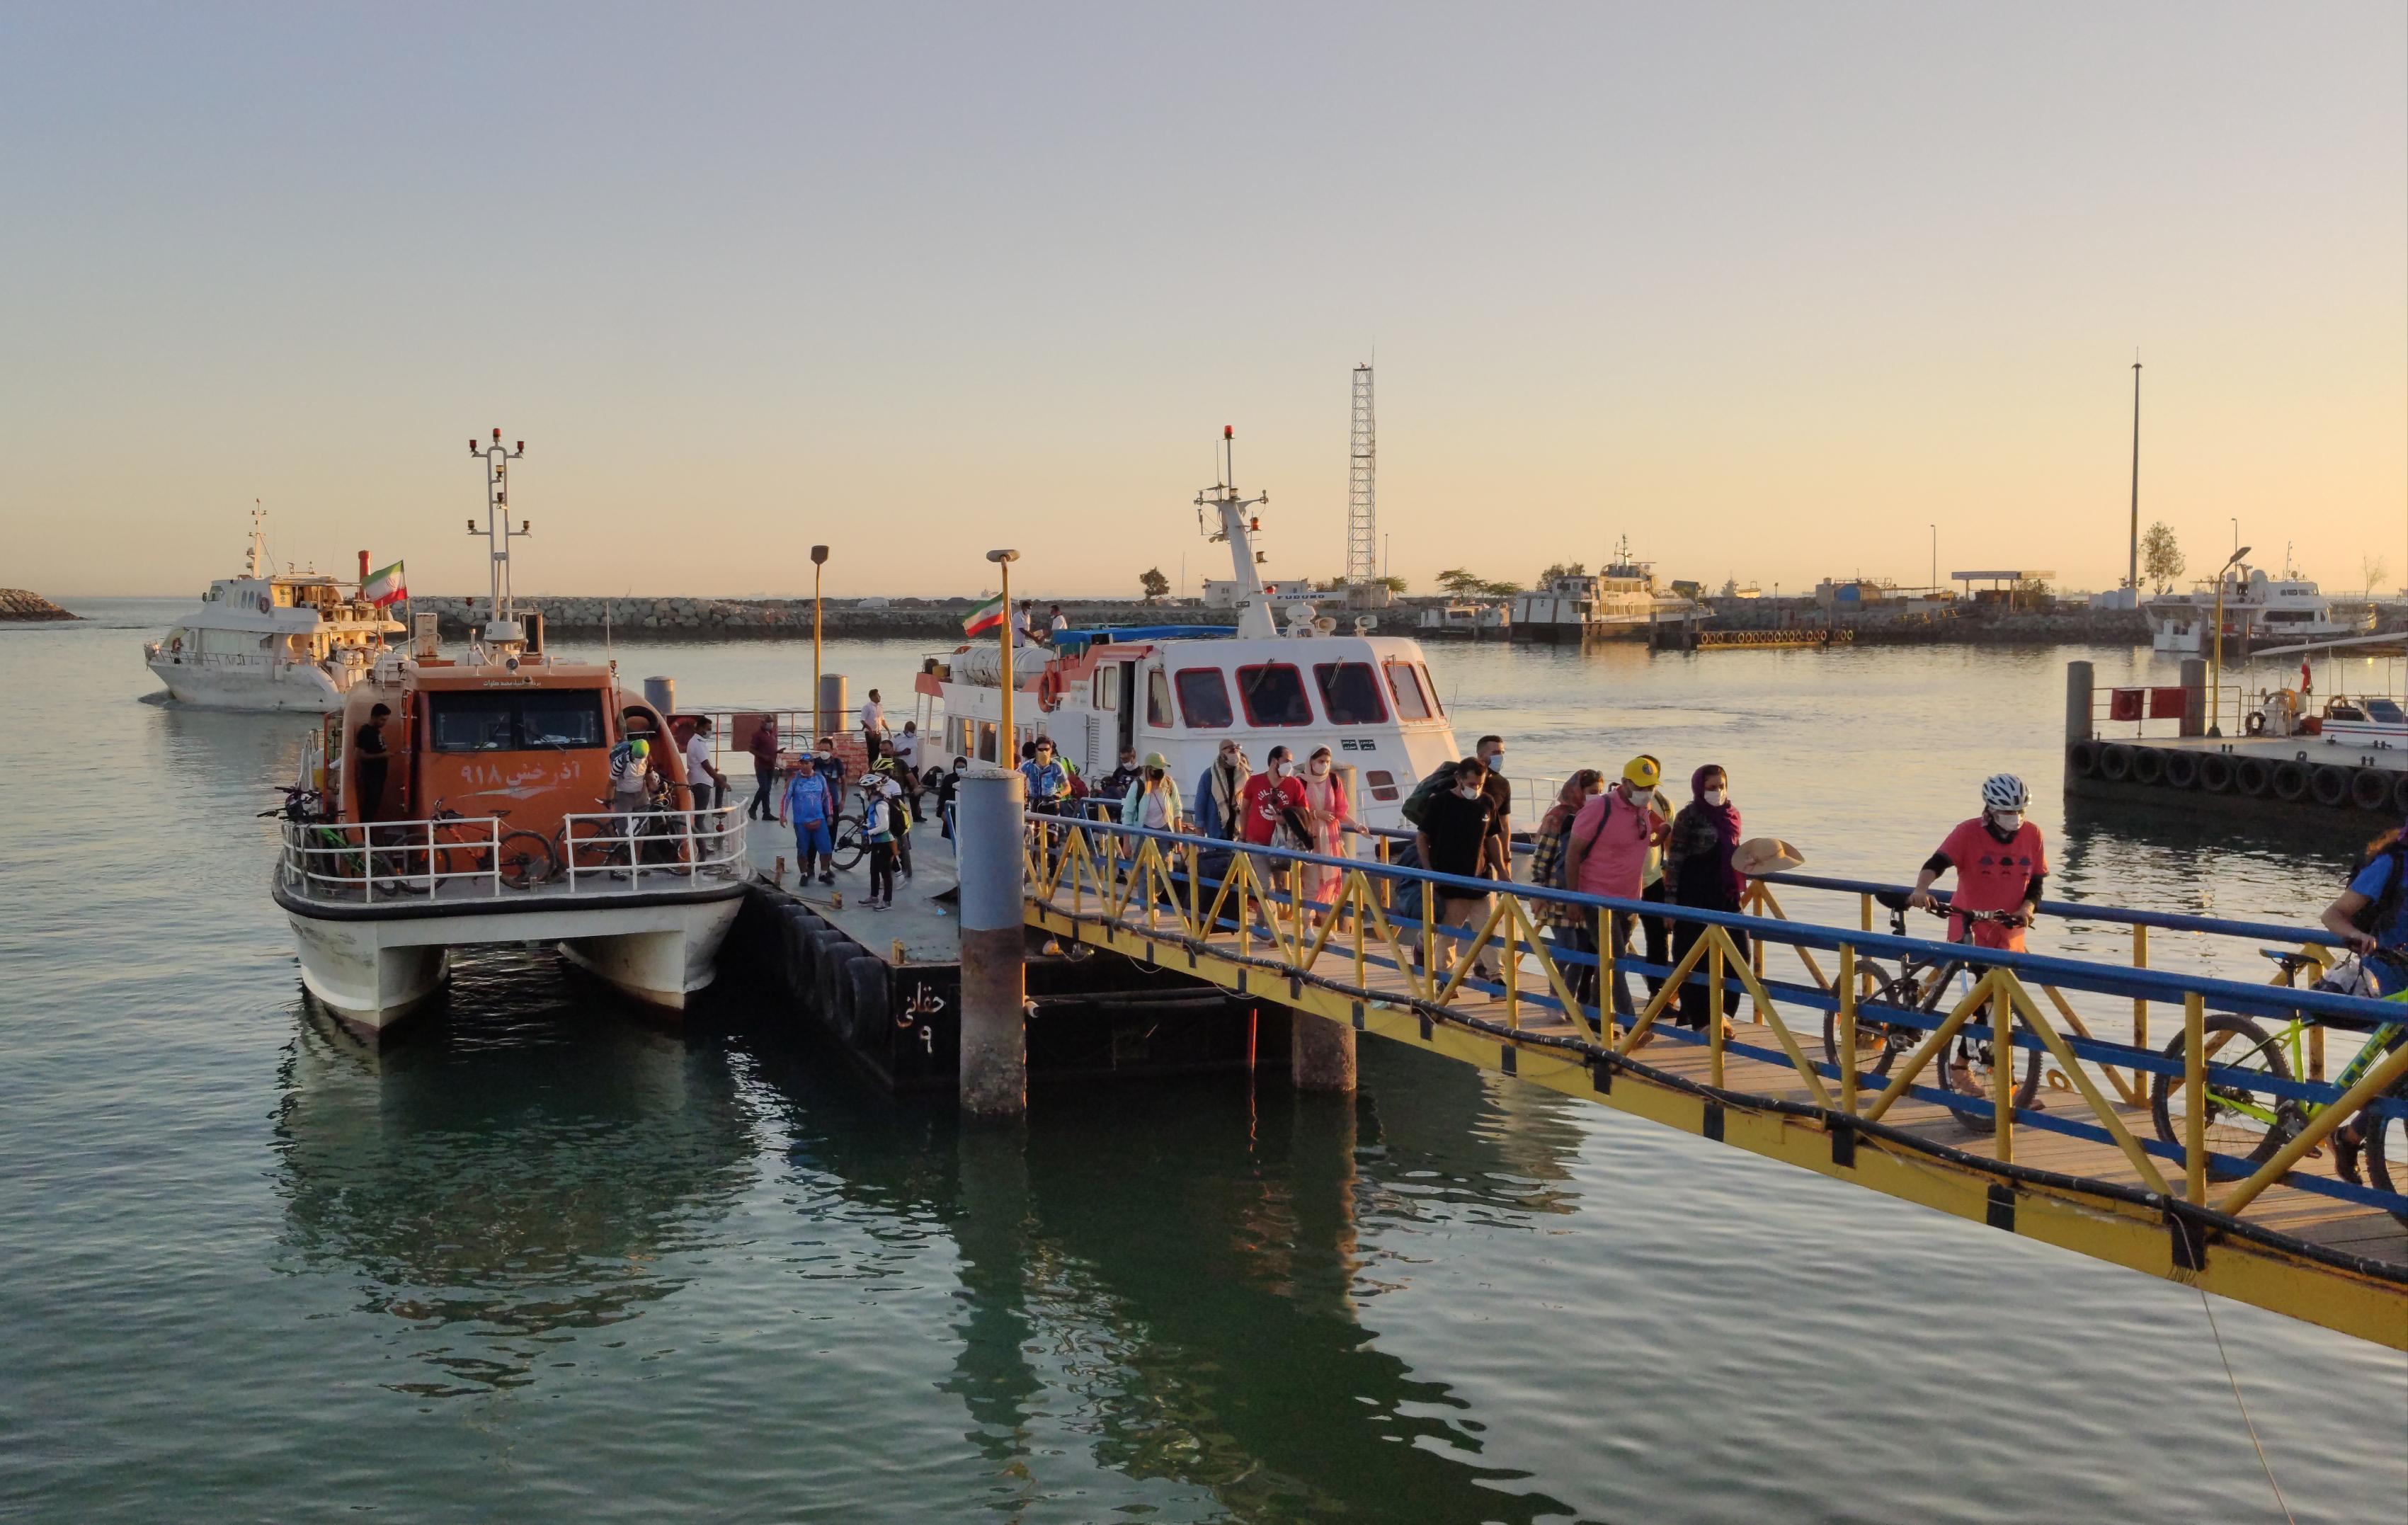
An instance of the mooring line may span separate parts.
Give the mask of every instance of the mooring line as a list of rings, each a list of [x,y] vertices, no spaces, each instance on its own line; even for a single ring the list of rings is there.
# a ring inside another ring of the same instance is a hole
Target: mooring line
[[[2297,1524],[2272,1469],[2270,1460],[2249,1414],[2208,1295],[2203,1288],[2193,1287],[2200,1299],[2243,1422],[2280,1511],[2290,1525]]]

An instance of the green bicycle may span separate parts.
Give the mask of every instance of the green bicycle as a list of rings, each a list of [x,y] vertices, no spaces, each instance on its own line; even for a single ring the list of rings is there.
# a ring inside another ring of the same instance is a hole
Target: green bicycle
[[[2240,1158],[2252,1170],[2272,1158],[2327,1105],[2249,1084],[2247,1074],[2287,1083],[2305,1072],[2309,1022],[2296,1018],[2270,1029],[2254,1019],[2233,1013],[2210,1013],[2202,1025],[2206,1062],[2222,1072],[2208,1083],[2201,1125],[2210,1177],[2233,1180],[2243,1173],[2212,1158],[2218,1155]],[[2353,1185],[2370,1184],[2381,1191],[2408,1194],[2408,1116],[2377,1115],[2352,1120],[2329,1136],[2337,1172]],[[2181,1069],[2186,1059],[2186,1037],[2178,1033],[2161,1051],[2174,1070],[2153,1077],[2150,1109],[2160,1140],[2180,1149],[2185,1144],[2190,1107]],[[2335,1079],[2344,1091],[2408,1037],[2408,1014],[2399,1021],[2380,1024],[2368,1032],[2364,1044]],[[2321,972],[2319,961],[2304,954],[2265,949],[2289,985],[2302,972]],[[2390,1090],[2386,1100],[2408,1111],[2408,1081]],[[2408,988],[2385,998],[2408,1004]],[[2408,1224],[2408,1210],[2393,1209],[2394,1216]]]

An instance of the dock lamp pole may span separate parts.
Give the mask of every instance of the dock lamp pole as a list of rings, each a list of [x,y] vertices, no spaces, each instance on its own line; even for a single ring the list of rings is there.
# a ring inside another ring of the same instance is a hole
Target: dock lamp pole
[[[2250,547],[2241,546],[2236,549],[2217,574],[2217,588],[2210,677],[2211,701],[2211,721],[2208,735],[2220,738],[2220,673],[2224,621],[2224,593],[2227,581],[2226,574],[2249,553]]]
[[[809,743],[815,747],[819,737],[826,733],[824,727],[822,684],[822,570],[828,558],[829,547],[823,544],[811,546],[810,554],[814,568],[813,664],[812,706],[813,731]]]
[[[1004,617],[999,627],[1000,650],[1000,738],[998,745],[998,765],[1009,771],[1014,765],[1012,760],[1016,755],[1013,707],[1014,690],[1012,608],[1009,580],[1009,566],[1019,558],[1018,551],[1010,549],[998,549],[986,552],[986,559],[999,567]]]

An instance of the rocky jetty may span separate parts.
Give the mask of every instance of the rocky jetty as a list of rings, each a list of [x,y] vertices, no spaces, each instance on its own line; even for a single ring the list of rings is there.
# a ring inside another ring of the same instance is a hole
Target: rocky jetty
[[[522,599],[523,606],[543,611],[548,633],[582,638],[609,633],[633,639],[809,639],[813,625],[811,598],[734,599],[640,597],[539,597]],[[824,605],[824,634],[832,639],[901,638],[959,640],[963,622],[976,604],[976,599],[830,599]],[[1148,607],[1136,600],[1064,602],[1064,612],[1073,625],[1183,625],[1225,628],[1236,625],[1236,610]],[[464,638],[481,617],[482,598],[440,595],[413,598],[413,611],[437,612],[442,635]],[[1039,605],[1040,612],[1050,611],[1050,600]]]
[[[28,590],[0,588],[0,622],[51,622],[75,620],[80,617]]]

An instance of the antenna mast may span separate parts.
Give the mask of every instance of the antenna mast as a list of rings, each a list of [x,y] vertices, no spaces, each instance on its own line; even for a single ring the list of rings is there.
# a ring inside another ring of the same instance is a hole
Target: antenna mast
[[[2142,364],[2137,354],[2133,364],[2134,386],[2129,554],[2127,586],[2132,593],[2134,609],[2139,607],[2140,586],[2138,576],[2138,542],[2140,533],[2138,520],[2138,470],[2140,456],[2140,416]]]
[[[508,474],[509,463],[523,456],[523,440],[515,442],[514,447],[503,445],[499,427],[494,427],[489,443],[471,438],[468,443],[471,455],[484,458],[488,490],[487,525],[480,531],[472,519],[468,521],[468,533],[486,537],[489,543],[489,616],[480,640],[493,652],[508,655],[523,644],[523,631],[515,615],[509,571],[509,540],[531,534],[531,526],[525,520],[515,529],[509,524]]]
[[[1234,483],[1234,427],[1224,426],[1218,468],[1223,480],[1196,496],[1200,521],[1209,540],[1227,542],[1231,551],[1233,577],[1241,611],[1237,633],[1241,637],[1265,638],[1278,635],[1277,622],[1259,573],[1261,554],[1253,547],[1251,536],[1260,529],[1259,520],[1249,511],[1268,501],[1267,491],[1252,498],[1243,497]]]
[[[1352,608],[1385,607],[1387,590],[1379,574],[1376,518],[1376,435],[1372,367],[1367,363],[1354,369],[1346,581]]]

